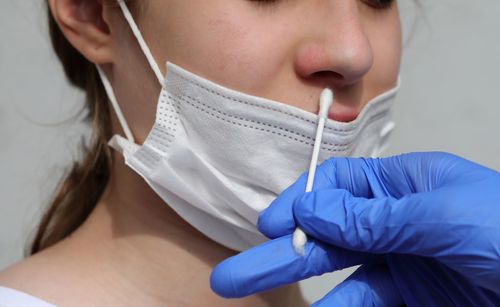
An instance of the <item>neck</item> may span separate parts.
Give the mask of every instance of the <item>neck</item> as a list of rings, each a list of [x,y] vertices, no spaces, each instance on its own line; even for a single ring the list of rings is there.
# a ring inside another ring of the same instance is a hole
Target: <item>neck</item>
[[[125,165],[121,157],[117,157],[112,172],[112,176],[104,195],[94,211],[84,224],[66,241],[67,251],[78,257],[80,263],[98,264],[91,268],[100,268],[97,276],[105,278],[104,289],[108,296],[115,295],[123,299],[124,294],[129,297],[126,302],[135,302],[140,305],[147,301],[150,306],[179,305],[210,306],[256,305],[261,306],[306,306],[297,285],[282,288],[239,300],[225,300],[216,296],[209,288],[209,276],[213,267],[222,260],[237,253],[212,241],[199,232],[181,218],[152,191],[142,179]]]

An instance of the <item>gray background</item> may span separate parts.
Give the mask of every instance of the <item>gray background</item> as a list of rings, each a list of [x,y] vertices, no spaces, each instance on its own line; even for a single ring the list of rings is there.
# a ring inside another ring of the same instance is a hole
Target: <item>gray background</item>
[[[424,9],[418,13],[412,1],[400,0],[406,44],[402,70],[403,85],[395,111],[398,124],[388,154],[412,151],[442,150],[453,152],[491,167],[500,170],[500,120],[500,80],[498,73],[500,66],[500,0],[421,0]],[[82,100],[81,95],[68,87],[48,43],[43,6],[44,0],[0,0],[0,198],[0,269],[20,259],[27,237],[31,235],[46,202],[61,176],[78,153],[77,146],[88,131],[77,116]],[[321,297],[352,270],[310,279],[303,283],[304,292],[310,301]]]

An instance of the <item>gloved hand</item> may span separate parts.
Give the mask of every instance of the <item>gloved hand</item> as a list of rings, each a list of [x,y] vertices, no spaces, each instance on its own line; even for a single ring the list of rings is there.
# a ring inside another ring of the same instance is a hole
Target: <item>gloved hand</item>
[[[404,303],[417,306],[455,305],[480,306],[500,305],[500,173],[450,154],[440,153],[414,153],[382,159],[336,158],[326,161],[317,169],[314,192],[304,193],[306,174],[284,192],[260,215],[258,228],[272,240],[225,260],[214,269],[211,276],[211,286],[214,291],[224,297],[239,297],[270,289],[306,278],[357,264],[364,264],[359,270],[320,301],[317,305],[382,306],[394,306]],[[309,236],[304,258],[294,252],[290,236],[299,225]]]

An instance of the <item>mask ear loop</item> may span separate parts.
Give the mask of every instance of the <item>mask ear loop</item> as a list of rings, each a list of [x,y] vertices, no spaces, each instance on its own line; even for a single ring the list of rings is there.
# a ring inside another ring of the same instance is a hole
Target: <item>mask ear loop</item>
[[[139,45],[161,86],[164,84],[164,77],[161,72],[161,71],[143,37],[138,27],[133,18],[133,17],[124,0],[117,0],[117,1],[126,20]],[[109,80],[99,65],[96,66],[99,76],[110,101],[125,135],[130,142],[135,142],[132,132],[118,103],[113,89]]]
[[[110,101],[121,126],[128,140],[134,143],[135,141],[134,137],[128,124],[127,123],[122,111],[118,103],[112,87],[107,77],[100,66],[96,65],[97,70],[104,88]]]
[[[143,37],[136,23],[135,22],[133,17],[124,0],[117,0],[117,1],[128,24],[136,39],[146,58],[157,78],[162,87],[164,83],[164,77],[150,50]]]

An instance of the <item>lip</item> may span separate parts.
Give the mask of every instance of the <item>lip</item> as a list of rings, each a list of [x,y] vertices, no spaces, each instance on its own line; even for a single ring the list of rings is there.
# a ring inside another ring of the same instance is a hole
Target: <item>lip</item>
[[[328,115],[328,118],[339,122],[345,122],[345,123],[353,121],[359,116],[360,112],[354,108],[346,106],[339,104],[335,104],[330,111]]]

